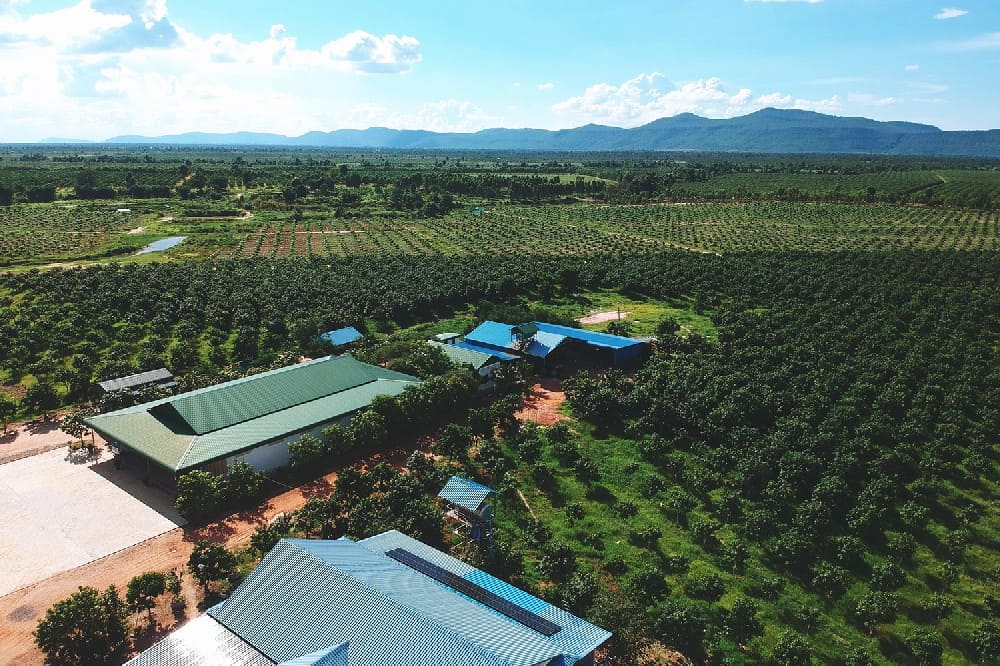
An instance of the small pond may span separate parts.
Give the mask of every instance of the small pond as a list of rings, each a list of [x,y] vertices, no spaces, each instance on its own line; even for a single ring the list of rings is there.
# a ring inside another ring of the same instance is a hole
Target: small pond
[[[176,236],[161,239],[148,244],[145,248],[136,253],[138,255],[154,252],[163,251],[167,250],[177,245],[186,239],[186,236]]]

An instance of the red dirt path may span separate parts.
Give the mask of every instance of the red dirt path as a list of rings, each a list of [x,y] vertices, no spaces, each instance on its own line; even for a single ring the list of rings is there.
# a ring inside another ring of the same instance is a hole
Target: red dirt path
[[[542,425],[548,426],[567,419],[568,417],[558,411],[561,406],[566,400],[566,396],[562,389],[561,383],[558,379],[546,377],[540,380],[532,386],[531,393],[524,399],[522,409],[515,414],[518,419],[532,421]]]

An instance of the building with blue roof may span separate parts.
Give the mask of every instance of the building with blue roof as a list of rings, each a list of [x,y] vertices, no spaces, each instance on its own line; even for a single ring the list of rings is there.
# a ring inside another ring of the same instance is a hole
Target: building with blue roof
[[[364,337],[362,333],[352,326],[348,326],[343,328],[329,331],[320,335],[320,339],[334,346],[340,346],[352,343]]]
[[[465,336],[465,344],[521,355],[547,368],[551,368],[571,357],[588,355],[600,362],[617,367],[636,362],[647,356],[650,350],[648,341],[536,321],[513,325],[492,321],[486,321]]]
[[[460,510],[478,515],[482,513],[484,503],[490,496],[495,495],[496,491],[489,487],[466,478],[452,475],[438,494],[447,504]]]
[[[128,662],[128,666],[207,666],[211,664],[326,666],[585,666],[593,663],[594,653],[612,634],[459,560],[394,530],[360,541],[283,539],[269,552],[230,597]]]

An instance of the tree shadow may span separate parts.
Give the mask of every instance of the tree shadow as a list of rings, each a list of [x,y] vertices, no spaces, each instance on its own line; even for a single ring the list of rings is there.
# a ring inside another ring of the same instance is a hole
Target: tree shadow
[[[200,526],[194,527],[185,527],[183,540],[187,542],[197,543],[201,541],[206,541],[223,544],[236,533],[235,528],[223,520]]]
[[[47,434],[48,433],[58,429],[61,422],[57,420],[49,420],[46,416],[46,418],[26,422],[23,427],[28,432],[35,435]]]
[[[302,484],[298,488],[304,496],[308,498],[318,497],[323,498],[327,497],[332,494],[335,488],[335,484],[331,482],[324,477],[320,477],[316,479]]]

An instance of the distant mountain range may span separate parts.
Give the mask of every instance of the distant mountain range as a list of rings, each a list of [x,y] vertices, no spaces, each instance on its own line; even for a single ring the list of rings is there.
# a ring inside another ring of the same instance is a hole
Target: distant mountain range
[[[660,119],[639,127],[627,129],[591,124],[576,128],[555,131],[532,129],[489,129],[471,133],[442,133],[420,130],[399,130],[377,127],[361,130],[339,130],[328,132],[310,132],[294,138],[275,134],[241,132],[225,134],[193,133],[155,137],[116,136],[103,143],[241,146],[297,146],[308,147],[461,150],[580,151],[708,151],[762,153],[866,153],[903,155],[1000,157],[1000,130],[970,131],[944,131],[934,126],[904,122],[884,122],[863,118],[841,117],[800,110],[781,110],[768,108],[744,116],[727,119],[711,119],[685,114]]]

